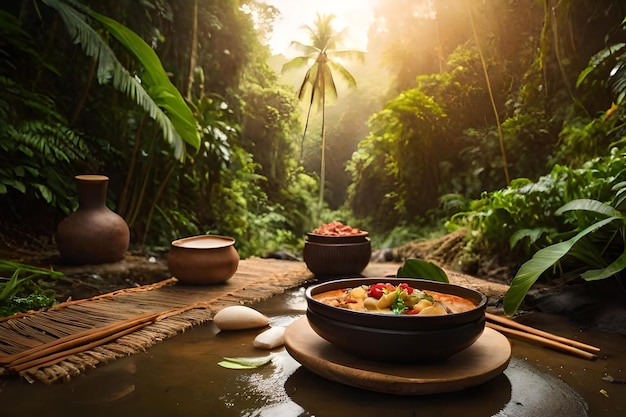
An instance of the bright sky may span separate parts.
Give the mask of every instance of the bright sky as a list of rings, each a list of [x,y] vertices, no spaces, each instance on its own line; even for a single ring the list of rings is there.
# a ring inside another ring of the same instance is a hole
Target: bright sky
[[[273,36],[269,43],[273,53],[282,53],[288,56],[294,55],[293,50],[290,54],[289,45],[294,39],[308,44],[308,36],[306,31],[300,28],[304,25],[312,26],[318,12],[322,14],[333,14],[337,17],[334,20],[335,29],[340,30],[348,28],[345,44],[342,46],[346,49],[367,50],[367,33],[369,26],[373,19],[372,5],[378,0],[264,0],[281,11],[281,17],[275,23]]]

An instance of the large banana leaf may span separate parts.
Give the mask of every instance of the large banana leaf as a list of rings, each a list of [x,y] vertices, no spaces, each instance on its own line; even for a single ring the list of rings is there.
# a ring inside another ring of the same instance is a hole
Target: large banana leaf
[[[116,39],[126,47],[141,64],[143,68],[142,79],[147,85],[149,94],[158,106],[165,110],[176,130],[185,142],[198,149],[200,145],[200,138],[193,113],[187,105],[179,91],[171,82],[160,60],[152,48],[143,41],[139,36],[129,29],[108,17],[92,12],[91,15],[103,24]]]
[[[98,61],[98,80],[102,83],[110,79],[114,88],[126,94],[146,111],[162,130],[165,140],[172,145],[176,158],[183,160],[185,153],[185,142],[197,149],[200,143],[200,139],[193,114],[176,88],[170,81],[155,52],[134,32],[113,20],[94,12],[82,5],[73,1],[51,0],[43,0],[43,2],[58,12],[65,24],[70,35],[83,49],[86,54]],[[103,24],[112,35],[116,37],[143,66],[142,81],[132,75],[125,69],[109,46],[87,22],[85,14],[89,15]]]
[[[619,220],[624,220],[620,214],[619,216],[612,216],[599,221],[586,228],[570,239],[544,248],[535,253],[533,257],[528,261],[524,263],[518,271],[504,297],[503,304],[505,315],[512,316],[518,309],[530,288],[544,272],[562,259],[574,246],[579,240],[610,223]]]

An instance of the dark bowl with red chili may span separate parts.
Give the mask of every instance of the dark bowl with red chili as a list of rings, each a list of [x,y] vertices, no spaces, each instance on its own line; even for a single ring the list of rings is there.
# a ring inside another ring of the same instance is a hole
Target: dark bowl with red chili
[[[312,329],[320,336],[343,351],[368,360],[391,362],[424,362],[441,361],[471,346],[481,335],[485,326],[485,312],[488,298],[483,294],[470,288],[452,284],[420,279],[383,277],[385,278],[353,278],[333,280],[314,285],[306,289],[305,296],[307,303],[306,315]],[[364,285],[369,287],[381,283],[390,284],[398,287],[403,284],[413,289],[446,294],[470,300],[476,306],[466,311],[440,315],[394,314],[355,310],[326,304],[314,297],[332,290],[349,289]]]

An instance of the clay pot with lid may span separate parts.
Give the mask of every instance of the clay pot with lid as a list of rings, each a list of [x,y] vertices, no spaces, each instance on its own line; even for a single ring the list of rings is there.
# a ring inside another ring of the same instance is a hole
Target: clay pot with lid
[[[240,258],[238,253],[234,246],[235,240],[231,237],[215,235],[197,235],[172,241],[167,260],[168,270],[182,284],[195,285],[218,284],[229,280],[236,272]]]
[[[106,204],[109,177],[102,175],[78,175],[76,177],[79,205],[76,211],[67,217],[58,225],[56,235],[56,242],[62,259],[65,263],[78,265],[111,263],[123,259],[129,246],[130,238],[130,233],[128,225],[122,217],[108,208]]]

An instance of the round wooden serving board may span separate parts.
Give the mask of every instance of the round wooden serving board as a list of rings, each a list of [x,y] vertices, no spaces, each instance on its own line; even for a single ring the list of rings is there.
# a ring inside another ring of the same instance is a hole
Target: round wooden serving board
[[[310,326],[306,317],[302,317],[288,326],[285,332],[285,346],[290,355],[306,368],[324,378],[351,386],[372,391],[401,395],[424,395],[447,392],[457,391],[481,384],[501,374],[508,365],[511,355],[511,345],[506,337],[493,329],[487,328],[475,343],[465,350],[441,362],[412,364],[379,362],[359,358],[345,352],[334,346],[318,335]]]

